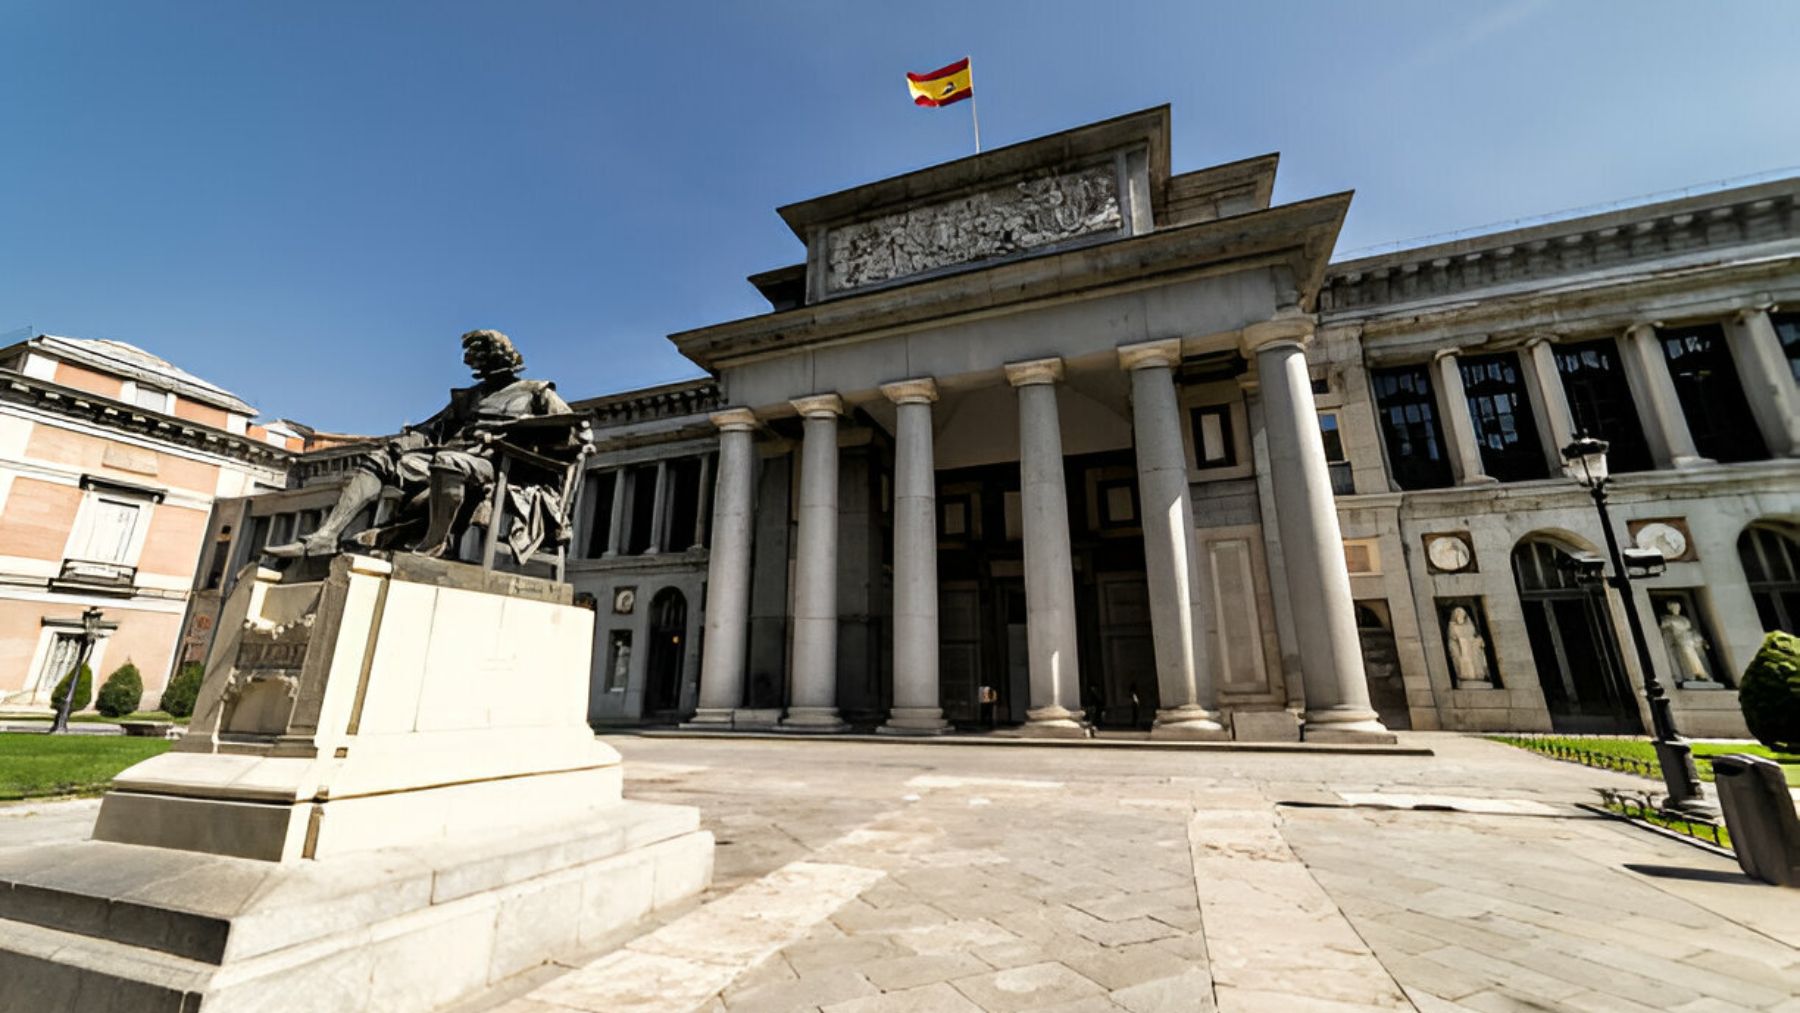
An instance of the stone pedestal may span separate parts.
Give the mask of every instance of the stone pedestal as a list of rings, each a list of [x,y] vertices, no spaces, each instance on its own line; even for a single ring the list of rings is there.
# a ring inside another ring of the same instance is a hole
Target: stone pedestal
[[[0,856],[0,1009],[33,1010],[431,1010],[536,964],[582,951],[652,909],[698,893],[710,880],[712,841],[692,809],[621,801],[619,756],[584,724],[593,613],[573,606],[568,585],[404,555],[392,561],[340,555],[321,580],[283,582],[273,570],[247,572],[224,606],[193,721],[174,749],[122,772],[101,805],[92,840],[70,847],[19,849]]]

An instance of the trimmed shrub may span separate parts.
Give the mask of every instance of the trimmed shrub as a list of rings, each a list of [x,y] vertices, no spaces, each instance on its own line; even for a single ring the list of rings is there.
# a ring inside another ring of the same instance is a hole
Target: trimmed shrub
[[[90,666],[85,663],[80,668],[70,712],[75,713],[84,710],[92,700],[92,674]],[[51,704],[54,709],[60,710],[64,698],[68,691],[70,677],[66,674],[57,684],[52,693]]]
[[[128,661],[107,678],[100,689],[95,709],[104,716],[111,718],[123,717],[137,711],[143,695],[143,684],[139,671],[133,663]]]
[[[196,662],[190,662],[182,665],[166,687],[160,699],[159,708],[174,717],[191,717],[204,674],[203,664]]]
[[[1738,690],[1740,706],[1749,730],[1758,740],[1771,749],[1786,753],[1800,753],[1800,637],[1776,630],[1768,634],[1740,680]]]

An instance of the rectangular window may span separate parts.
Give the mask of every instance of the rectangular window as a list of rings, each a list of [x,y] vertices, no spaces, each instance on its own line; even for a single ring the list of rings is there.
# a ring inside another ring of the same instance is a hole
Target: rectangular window
[[[1371,376],[1381,428],[1395,482],[1404,490],[1448,487],[1454,483],[1443,443],[1427,364],[1419,364],[1374,371]]]
[[[96,497],[90,507],[86,536],[77,547],[76,558],[85,561],[121,564],[129,564],[139,517],[139,504],[104,498]]]
[[[638,555],[647,552],[651,547],[654,535],[655,509],[655,496],[658,468],[654,465],[632,467],[629,471],[627,488],[625,549],[623,554]]]
[[[1138,525],[1138,513],[1136,500],[1135,483],[1129,480],[1114,480],[1100,483],[1097,488],[1101,528],[1129,527]]]
[[[52,635],[52,639],[39,672],[34,695],[39,695],[47,700],[52,693],[57,683],[68,674],[79,656],[82,640],[81,634],[56,632]]]
[[[613,630],[609,635],[608,659],[604,687],[606,692],[624,692],[629,682],[632,646],[632,633],[628,630]]]
[[[669,551],[683,551],[695,544],[696,526],[701,494],[700,485],[701,457],[695,456],[670,461],[665,509],[669,526],[664,545]]]
[[[1501,482],[1548,478],[1548,466],[1535,423],[1518,356],[1514,352],[1495,355],[1460,357],[1458,361],[1476,442],[1479,448],[1485,473]]]
[[[1344,451],[1340,415],[1334,410],[1319,412],[1320,430],[1334,495],[1354,495],[1354,480],[1351,466]]]
[[[601,558],[607,550],[611,534],[611,520],[614,492],[621,472],[615,470],[608,470],[597,474],[589,479],[588,496],[588,537],[585,554],[587,558]]]
[[[1771,313],[1771,321],[1789,365],[1791,375],[1796,383],[1800,383],[1800,312]]]
[[[1232,466],[1236,465],[1235,448],[1232,431],[1230,405],[1215,405],[1192,409],[1191,415],[1197,467],[1201,469]]]
[[[169,408],[167,392],[153,388],[141,386],[134,386],[132,401],[138,406],[149,410],[166,413]]]
[[[1681,407],[1700,455],[1722,462],[1764,460],[1770,455],[1750,411],[1722,330],[1717,324],[1658,331]]]
[[[1611,471],[1621,473],[1650,470],[1653,465],[1616,341],[1606,338],[1582,343],[1553,345],[1555,356],[1576,433],[1595,436],[1609,442],[1608,464]]]
[[[939,502],[941,536],[948,539],[965,539],[971,536],[971,501],[968,495],[940,497]]]
[[[204,586],[207,589],[215,589],[220,587],[232,553],[232,526],[224,525],[220,529],[215,538],[212,548],[212,554],[208,564],[207,575]]]

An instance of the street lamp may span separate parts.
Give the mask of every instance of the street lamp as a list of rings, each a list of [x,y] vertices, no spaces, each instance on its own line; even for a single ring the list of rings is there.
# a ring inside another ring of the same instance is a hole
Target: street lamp
[[[1637,655],[1653,725],[1653,744],[1668,792],[1664,805],[1668,808],[1709,815],[1715,810],[1704,797],[1690,749],[1675,727],[1670,702],[1656,676],[1648,644],[1630,587],[1629,569],[1617,541],[1607,507],[1608,468],[1606,455],[1610,445],[1605,441],[1583,434],[1562,450],[1565,474],[1589,491],[1595,503],[1614,573],[1605,581],[1619,592]],[[1633,562],[1649,573],[1660,572],[1661,559],[1647,560],[1641,552]]]
[[[82,640],[80,649],[68,676],[68,686],[58,707],[49,734],[67,733],[72,701],[77,692],[80,671],[87,662],[102,630],[103,612],[97,607],[90,607],[82,613]]]

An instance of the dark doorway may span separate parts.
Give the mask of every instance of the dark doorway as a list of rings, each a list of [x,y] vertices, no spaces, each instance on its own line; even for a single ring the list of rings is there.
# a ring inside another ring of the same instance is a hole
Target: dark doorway
[[[1387,600],[1369,600],[1355,602],[1355,612],[1371,705],[1377,712],[1382,723],[1391,730],[1411,730],[1410,714]]]
[[[649,652],[647,657],[645,695],[643,714],[647,722],[673,722],[681,719],[681,688],[687,618],[686,598],[676,588],[665,588],[656,594],[651,603],[649,613]]]
[[[1097,622],[1095,626],[1101,663],[1093,672],[1084,672],[1084,704],[1089,706],[1090,716],[1102,728],[1149,728],[1159,706],[1159,698],[1147,583],[1143,572],[1098,574],[1095,579]]]
[[[1634,694],[1625,674],[1602,586],[1577,582],[1569,565],[1570,553],[1552,541],[1529,538],[1514,548],[1512,563],[1535,665],[1554,729],[1558,732],[1639,734],[1642,728]]]

